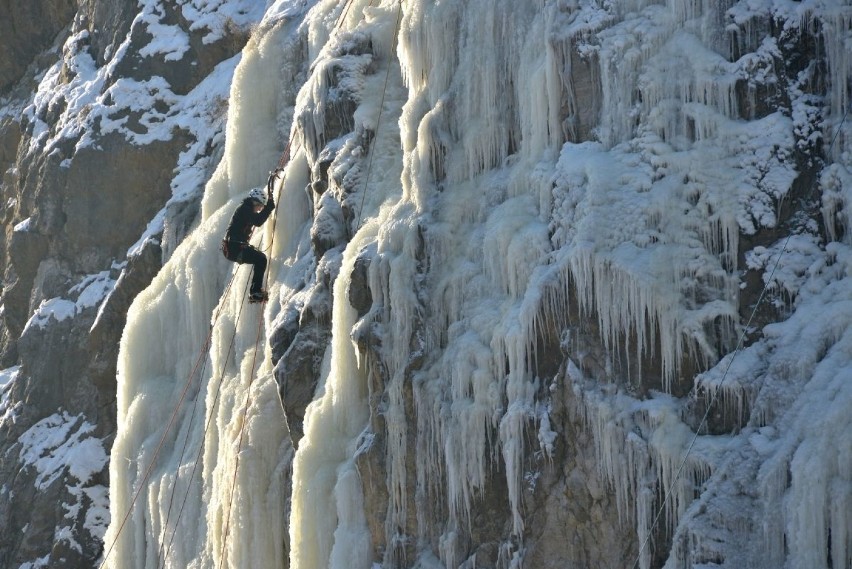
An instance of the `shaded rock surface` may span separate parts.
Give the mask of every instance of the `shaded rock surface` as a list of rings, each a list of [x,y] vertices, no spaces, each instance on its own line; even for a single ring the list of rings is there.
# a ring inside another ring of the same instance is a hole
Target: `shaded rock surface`
[[[0,5],[0,11],[5,15],[0,24],[0,88],[0,94],[10,90],[24,75],[29,64],[54,42],[58,33],[70,24],[76,12],[76,3],[72,0],[42,0],[20,4],[10,0],[4,0]]]

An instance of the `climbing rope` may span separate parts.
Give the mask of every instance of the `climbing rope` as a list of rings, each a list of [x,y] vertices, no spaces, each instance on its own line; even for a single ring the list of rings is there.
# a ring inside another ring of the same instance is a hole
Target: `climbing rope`
[[[342,22],[347,16],[352,4],[352,0],[347,0],[341,12],[338,16],[331,33],[334,34],[337,30]]]
[[[149,464],[125,514],[113,539],[100,564],[99,569],[104,567],[122,532],[137,501],[151,474],[168,435],[175,423],[179,409],[180,409],[192,383],[195,375],[198,370],[202,360],[206,361],[209,350],[213,331],[220,315],[223,301],[218,308],[198,357],[188,377],[180,397],[174,408],[169,421],[157,446]],[[228,283],[222,297],[227,298],[233,283],[233,276]]]
[[[164,559],[165,536],[167,532],[175,495],[178,474],[176,471],[175,480],[171,487],[167,511],[163,525],[163,537],[160,543],[160,548],[158,556],[158,568],[159,566],[159,559]],[[199,401],[201,400],[200,393],[200,385],[199,388],[199,393],[193,406],[182,447],[178,465],[182,464],[186,452],[191,431],[197,410]],[[203,378],[208,358],[205,358],[205,362],[198,376]]]
[[[670,499],[673,491],[682,474],[689,455],[693,449],[698,437],[708,418],[711,410],[717,399],[726,378],[737,356],[744,346],[745,336],[751,325],[773,279],[793,235],[791,232],[786,238],[781,250],[776,259],[769,276],[764,285],[745,326],[740,335],[734,352],[725,369],[717,387],[713,393],[703,416],[696,429],[694,434],[680,463],[674,479],[665,493],[663,502],[657,512],[645,538],[640,548],[636,559],[632,567],[635,569],[639,565],[643,553],[649,542],[654,530],[658,524],[662,514]],[[830,154],[849,113],[849,109],[847,109],[833,136],[826,154]],[[766,377],[758,385],[758,393]],[[814,192],[812,187],[807,196],[808,198]]]
[[[254,380],[258,349],[263,327],[263,316],[258,318],[258,324],[249,380],[246,390],[246,396],[243,406],[240,430],[235,457],[235,462],[224,526],[219,566],[223,568],[225,550],[229,533],[231,514],[233,510],[233,501],[236,485],[240,458],[251,397],[251,388]],[[266,185],[270,194],[274,186],[274,180],[278,179],[278,174],[284,167],[289,160],[291,141],[287,145],[279,162],[278,168],[271,174]],[[269,248],[273,248],[278,217],[277,211],[283,184],[279,184],[276,202],[276,213],[273,222]],[[264,288],[267,288],[268,283],[270,262],[264,275]]]
[[[252,365],[252,369],[242,414],[243,414],[236,455],[235,466],[225,524],[225,529],[220,556],[220,565],[224,558],[224,554],[227,541],[232,504],[239,464],[239,455],[242,445],[247,414],[250,401],[250,389],[253,382],[259,344],[263,321],[263,317],[259,319]],[[169,543],[166,547],[164,541],[161,545],[159,558],[163,560],[164,564],[173,543],[177,530],[178,524],[182,515],[203,447],[202,446],[194,462],[187,491],[182,502]],[[289,141],[275,169],[271,174],[267,182],[267,188],[271,195],[274,181],[278,179],[278,173],[283,170],[290,157],[291,142]],[[153,462],[135,495],[130,508],[124,518],[113,543],[110,548],[110,552],[125,525],[133,506],[150,474]],[[388,64],[377,120],[376,139],[378,137],[384,103],[389,80],[390,66]],[[360,226],[364,203],[373,161],[374,153],[371,153],[361,202],[359,210],[357,226]],[[272,236],[268,249],[271,250],[274,244],[275,232],[278,218],[277,208],[280,203],[280,195],[284,184],[280,184],[276,201],[276,214],[273,221]],[[348,0],[335,23],[333,32],[337,30],[340,24],[348,14],[352,4],[352,0]],[[173,504],[175,487],[173,485],[164,526],[164,537],[168,532],[168,523],[170,519]],[[392,45],[397,41],[401,18],[402,0],[400,0],[397,9],[397,15]],[[167,432],[171,427],[185,396],[184,392],[174,411]],[[189,429],[178,462],[182,462],[188,443]],[[215,409],[221,387],[221,376],[220,381],[213,404]],[[269,264],[264,275],[265,289],[269,276]],[[159,453],[165,438],[165,434],[155,455],[155,459]],[[205,440],[210,426],[210,417],[204,433]],[[190,427],[196,412],[194,407],[190,420]],[[205,347],[209,350],[209,343],[212,327]],[[231,343],[232,348],[235,338],[235,334]],[[230,348],[226,360],[230,357]],[[104,557],[104,564],[109,553]],[[243,309],[241,303],[240,314]]]
[[[363,189],[361,202],[359,208],[357,220],[355,228],[356,232],[360,228],[363,210],[375,152],[369,152],[370,156]],[[376,124],[376,130],[373,147],[378,143],[382,116],[391,67],[389,62],[387,68]],[[397,13],[396,22],[391,45],[395,46],[398,40],[398,36],[401,22],[402,6],[403,0],[399,0],[397,7]]]
[[[275,170],[270,173],[267,180],[267,192],[270,197],[272,194],[276,180],[279,180],[278,174],[282,173],[290,158],[290,152],[292,141],[288,142],[278,162]],[[278,215],[277,211],[280,201],[281,192],[283,188],[283,184],[279,184],[278,192],[275,198],[275,208],[276,214],[273,220],[272,231],[272,237],[269,244],[266,248],[258,249],[264,252],[270,251],[274,242],[274,238]],[[264,279],[264,289],[268,281],[268,264]]]
[[[203,443],[199,448],[194,461],[187,485],[187,489],[177,515],[171,537],[167,546],[165,546],[165,541],[161,542],[160,554],[158,558],[158,568],[161,559],[164,568],[175,537],[177,533],[177,529],[183,514],[194,479],[195,473],[199,464],[204,448]],[[210,427],[212,423],[224,380],[225,370],[235,346],[237,332],[236,327],[230,339],[229,347],[218,375],[219,380],[209,416],[206,423],[202,440],[206,440]],[[168,532],[168,526],[177,480],[177,473],[172,489],[168,511],[163,527],[163,539]],[[247,296],[250,280],[247,279],[243,291],[242,298],[235,322],[240,321]],[[184,445],[185,452],[191,430],[192,420],[190,420],[190,425],[187,429],[187,435]],[[184,454],[183,450],[177,465],[182,464]],[[201,399],[199,396],[196,400],[196,408]],[[193,417],[196,412],[193,408]]]
[[[233,509],[233,499],[235,491],[239,465],[239,459],[245,432],[251,389],[254,379],[258,348],[262,329],[263,318],[259,318],[250,377],[245,400],[243,407],[240,431],[235,457],[235,463],[230,492],[218,565],[223,566],[225,551],[229,534],[230,520]],[[274,186],[274,182],[290,158],[291,141],[289,141],[278,163],[276,170],[271,173],[267,183],[267,189],[270,195]],[[271,250],[274,244],[275,232],[278,219],[277,209],[280,204],[280,196],[284,184],[279,184],[278,193],[276,197],[276,214],[273,220],[270,244],[265,250]],[[391,65],[388,64],[377,121],[376,139],[378,137],[379,129]],[[363,196],[365,196],[374,154],[371,153],[358,219],[359,227],[364,203]],[[398,3],[397,17],[392,44],[396,44],[401,18],[401,12],[402,0]],[[337,20],[334,27],[334,32],[346,16],[353,1],[348,0]],[[267,288],[269,273],[269,264],[264,275],[264,288]],[[182,513],[188,494],[188,488],[180,512]],[[193,468],[193,474],[198,462],[198,457]],[[172,541],[176,531],[172,535]],[[218,400],[218,389],[216,397]],[[170,540],[169,551],[171,546]]]
[[[254,379],[257,360],[258,346],[260,342],[261,334],[263,327],[263,315],[258,316],[258,324],[249,380],[246,390],[245,402],[243,406],[239,437],[235,455],[235,459],[234,470],[230,489],[229,498],[224,525],[224,533],[222,539],[222,544],[220,555],[219,567],[224,567],[224,560],[225,550],[229,533],[229,527],[231,515],[233,508],[233,499],[235,491],[238,471],[247,418],[251,395],[251,389]]]
[[[212,335],[233,284],[236,274],[235,270],[223,293],[222,298],[210,326],[207,336],[202,344],[202,348],[189,375],[182,391],[181,395],[172,412],[170,419],[156,448],[152,458],[134,494],[126,513],[123,517],[115,536],[106,551],[98,567],[101,569],[105,566],[123,531],[135,505],[151,474],[165,443],[166,438],[174,426],[178,413],[188,393],[190,387],[202,361],[204,362],[199,375],[203,374],[203,370],[206,369],[206,362],[210,347]],[[279,160],[275,174],[282,169],[289,159],[290,142]],[[164,528],[166,534],[174,497],[174,486],[173,486],[169,502]],[[179,464],[184,457],[188,441],[189,429],[181,453]],[[194,406],[190,419],[190,428],[194,418],[196,411]],[[160,556],[165,564],[165,555],[158,556],[158,568]],[[161,543],[160,554],[164,551]],[[240,314],[243,309],[241,303]],[[175,538],[173,532],[171,540]],[[192,472],[197,465],[197,460]],[[205,429],[205,437],[208,430]],[[182,505],[181,512],[184,510]],[[169,548],[172,546],[170,541]],[[186,500],[185,496],[184,505]]]
[[[177,528],[185,508],[197,468],[204,448],[202,443],[197,452],[187,486],[187,490],[181,504],[171,537],[164,552],[162,544],[160,551],[161,553],[158,559],[158,568],[160,558],[163,562],[163,567],[165,567],[166,560],[169,554],[177,532]],[[235,330],[230,342],[228,350],[219,375],[219,380],[209,416],[204,431],[203,440],[206,440],[218,402],[225,373],[225,367],[230,359],[231,354],[235,345],[236,335],[236,330]],[[269,176],[267,182],[267,190],[271,196],[274,186],[274,181],[278,179],[278,173],[281,172],[289,161],[290,155],[291,142],[289,140],[277,164],[276,168]],[[250,280],[247,280],[241,304],[237,315],[236,322],[239,322],[245,302],[246,294]],[[259,342],[263,319],[259,317],[258,324],[258,331],[255,346],[255,351],[254,358],[256,358],[257,348]],[[274,244],[275,228],[277,224],[277,212],[273,222],[271,241],[269,248]],[[280,199],[283,183],[279,187],[276,202],[276,213]],[[164,536],[168,531],[169,514],[167,513],[166,521],[164,524]],[[170,513],[174,494],[175,486],[173,486],[168,511]],[[265,282],[264,289],[268,281],[268,269],[269,265],[267,265],[267,270],[264,275]],[[253,381],[255,361],[253,359],[252,368],[252,379],[249,384]],[[178,464],[183,463],[184,452],[182,451]],[[227,522],[226,524],[226,534],[223,540],[223,549],[227,538]],[[239,447],[242,443],[243,432],[241,427]],[[246,410],[249,402],[247,393]],[[189,434],[188,429],[186,439],[188,442]],[[233,486],[230,493],[233,497]],[[184,451],[186,448],[186,441],[184,445]],[[239,455],[239,449],[237,455],[237,462]],[[234,477],[236,477],[236,465],[235,472]],[[191,426],[192,418],[189,422]],[[193,408],[193,417],[195,412]]]

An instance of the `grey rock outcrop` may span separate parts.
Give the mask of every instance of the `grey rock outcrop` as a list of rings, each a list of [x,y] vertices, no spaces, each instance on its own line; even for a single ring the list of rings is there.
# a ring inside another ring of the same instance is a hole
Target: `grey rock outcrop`
[[[23,77],[28,66],[54,42],[58,33],[72,22],[76,9],[75,0],[43,0],[22,4],[9,0],[3,0],[0,4],[0,10],[5,16],[0,22],[0,87],[0,94],[7,91]]]
[[[189,162],[208,173],[222,155],[222,121],[215,117],[207,140],[184,123],[173,122],[167,135],[142,138],[173,117],[171,106],[247,43],[249,30],[231,23],[211,42],[174,3],[157,3],[158,22],[186,35],[185,49],[171,58],[147,50],[155,34],[133,0],[39,0],[23,4],[0,0],[0,10],[12,17],[0,21],[0,125],[2,309],[0,321],[0,471],[0,568],[32,563],[72,569],[94,566],[101,553],[107,501],[106,452],[115,433],[116,360],[127,309],[194,225],[204,176],[175,200],[175,171]],[[439,293],[433,278],[442,243],[419,219],[410,223],[407,334],[394,337],[398,315],[386,290],[390,270],[376,239],[362,247],[349,274],[342,272],[344,250],[361,227],[371,152],[379,138],[378,125],[368,127],[357,115],[366,83],[406,91],[394,50],[364,31],[346,32],[315,74],[324,76],[323,102],[292,118],[303,138],[310,176],[305,190],[313,206],[308,241],[295,265],[305,273],[274,316],[268,340],[293,448],[299,448],[307,406],[317,397],[332,335],[335,284],[347,279],[346,300],[358,316],[350,335],[367,376],[369,425],[357,440],[356,457],[374,562],[387,567],[412,567],[421,552],[432,551],[462,567],[620,567],[640,546],[634,523],[638,491],[626,502],[615,488],[629,485],[607,470],[584,397],[621,397],[640,402],[666,391],[689,427],[728,436],[743,428],[755,394],[744,393],[745,410],[707,409],[713,402],[694,381],[713,359],[685,349],[669,382],[656,347],[643,352],[635,329],[615,332],[624,349],[615,350],[593,314],[579,306],[577,282],[559,282],[563,312],[542,314],[531,339],[536,361],[525,362],[534,409],[524,410],[519,464],[508,465],[499,446],[499,417],[489,417],[482,452],[487,471],[468,497],[462,517],[453,517],[446,487],[448,466],[420,426],[427,422],[421,373],[432,350],[444,349],[451,324],[435,316]],[[828,85],[818,30],[780,26],[767,15],[748,12],[749,20],[730,24],[716,41],[731,45],[731,60],[755,51],[765,37],[777,50],[738,78],[734,96],[743,120],[766,116],[779,109],[793,116],[793,97]],[[818,112],[802,102],[793,155],[785,157],[799,175],[785,199],[766,198],[777,222],[740,235],[737,251],[719,251],[719,266],[726,277],[745,265],[745,252],[791,233],[825,234],[826,220],[809,188],[817,184],[823,149],[814,135]],[[589,41],[613,15],[607,13],[576,36],[553,34],[546,45],[563,61],[556,137],[565,142],[593,141],[601,118],[601,59]],[[35,92],[52,72],[59,91],[82,77],[74,58],[82,54],[98,72],[100,104],[109,111],[86,123],[93,107],[74,108],[70,99],[36,102]],[[665,483],[653,466],[645,410],[622,416],[617,436],[630,441],[643,474],[644,510],[659,506]],[[429,180],[435,203],[450,186],[450,148],[463,145],[460,125],[449,125],[445,108],[436,114]],[[687,550],[691,541],[663,524],[649,528],[650,566],[661,567],[675,544]],[[143,96],[152,108],[119,106],[106,93],[121,80],[143,83],[154,78],[163,80]],[[742,320],[753,310],[765,275],[758,267],[741,270],[744,287],[732,300]],[[730,321],[702,323],[709,351],[720,357],[735,345]],[[761,325],[781,318],[786,305],[780,296],[758,310],[749,342],[759,340]],[[719,299],[719,289],[705,273],[695,286],[695,304]],[[499,188],[468,216],[483,225],[489,208],[507,199]],[[89,470],[74,469],[62,457],[74,447],[90,452]],[[516,131],[500,141],[498,158],[509,165],[520,141]],[[383,122],[399,122],[406,101],[390,94]],[[568,27],[576,2],[559,1],[552,14]],[[418,470],[418,455],[434,452],[434,473]],[[725,553],[696,555],[694,563],[721,564]],[[394,444],[409,450],[398,464],[388,464]],[[500,392],[494,416],[506,413],[507,394]],[[480,175],[495,156],[484,156],[472,167]],[[523,512],[524,526],[519,531],[511,501]],[[744,532],[759,534],[748,519],[737,520]],[[522,121],[519,117],[501,117],[509,131]],[[405,361],[390,361],[400,345]],[[521,496],[509,497],[516,480]],[[459,104],[448,95],[440,105]]]

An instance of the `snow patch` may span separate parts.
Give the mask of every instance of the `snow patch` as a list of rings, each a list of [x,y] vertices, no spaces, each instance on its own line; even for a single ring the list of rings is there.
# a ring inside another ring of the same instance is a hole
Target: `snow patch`
[[[144,57],[162,56],[163,60],[168,61],[180,61],[184,55],[190,48],[190,42],[189,37],[179,26],[173,25],[167,25],[157,22],[149,22],[147,28],[148,33],[153,36],[153,40],[140,50],[139,54]]]
[[[201,40],[206,44],[210,44],[224,37],[229,27],[240,28],[246,28],[261,20],[268,8],[269,2],[256,2],[249,0],[190,0],[182,4],[181,10],[183,15],[190,23],[190,31],[205,30],[207,32]],[[280,0],[274,4],[280,13],[285,14],[290,10],[298,10],[298,6],[303,6],[307,3],[303,0]]]
[[[45,568],[49,566],[50,553],[48,555],[30,562],[26,562],[20,565],[19,569],[40,569]]]
[[[67,473],[83,484],[87,483],[93,475],[103,470],[108,458],[101,439],[90,436],[96,427],[82,419],[82,415],[72,416],[66,412],[61,412],[43,419],[22,434],[19,440],[21,447],[19,459],[23,466],[35,468],[38,474],[34,484],[40,490],[45,490],[62,475]]]
[[[29,217],[24,220],[16,224],[13,228],[13,232],[22,232],[20,233],[31,231],[32,227],[31,217]]]
[[[37,474],[34,484],[38,490],[45,491],[60,479],[65,483],[68,494],[73,498],[72,502],[62,504],[69,525],[56,527],[54,541],[63,541],[79,552],[84,551],[78,540],[83,529],[93,538],[102,540],[109,520],[108,509],[108,489],[104,486],[91,483],[92,477],[103,471],[108,462],[108,456],[102,439],[92,436],[95,426],[84,420],[82,415],[73,416],[64,411],[43,419],[24,432],[18,440],[21,447],[18,457],[23,469],[34,468]],[[77,527],[79,511],[83,507],[88,508],[82,529]]]
[[[24,332],[32,327],[44,328],[52,322],[58,322],[75,317],[87,309],[101,305],[110,294],[116,285],[116,280],[111,277],[112,271],[104,271],[85,277],[80,283],[69,289],[69,293],[78,297],[73,301],[61,298],[54,298],[43,301],[25,325]]]
[[[10,402],[9,396],[14,383],[20,378],[20,366],[14,366],[0,371],[0,427],[9,422],[14,422],[20,408],[23,404],[19,402],[16,404]]]

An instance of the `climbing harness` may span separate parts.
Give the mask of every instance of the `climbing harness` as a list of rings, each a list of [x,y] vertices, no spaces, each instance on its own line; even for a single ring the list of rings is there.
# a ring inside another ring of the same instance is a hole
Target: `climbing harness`
[[[243,242],[236,241],[225,239],[221,241],[220,249],[227,260],[238,263],[242,262],[242,257],[243,251],[248,244]]]

